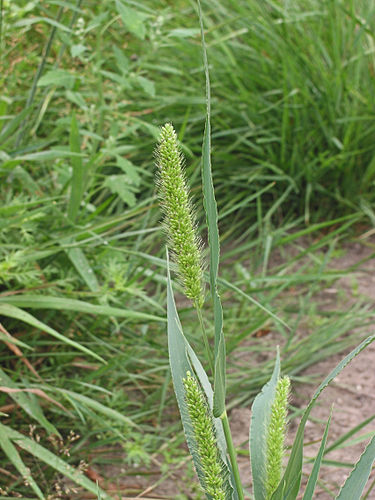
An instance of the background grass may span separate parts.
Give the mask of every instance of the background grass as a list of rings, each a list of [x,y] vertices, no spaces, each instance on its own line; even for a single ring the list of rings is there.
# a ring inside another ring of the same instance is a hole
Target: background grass
[[[165,279],[164,242],[154,190],[153,150],[160,124],[172,120],[180,136],[199,219],[203,224],[199,166],[205,108],[201,49],[195,2],[151,0],[142,3],[129,1],[5,2],[1,4],[0,75],[3,92],[0,101],[0,242],[1,386],[23,391],[0,393],[0,411],[8,415],[1,420],[6,427],[27,434],[39,433],[42,445],[75,466],[83,459],[100,470],[107,463],[108,451],[123,450],[113,462],[142,465],[141,472],[152,466],[168,477],[155,453],[160,449],[164,463],[181,464],[181,436],[170,382],[165,333]],[[221,290],[230,363],[229,405],[248,404],[270,374],[275,343],[282,344],[283,369],[297,381],[303,368],[360,341],[359,327],[366,327],[371,319],[369,311],[359,303],[351,310],[321,310],[317,291],[350,271],[335,270],[329,262],[340,252],[341,242],[374,222],[373,201],[375,167],[374,124],[374,7],[368,2],[307,0],[296,5],[286,2],[207,0],[203,3],[212,87],[213,169],[222,240]],[[62,474],[22,451],[22,460],[32,470],[44,495],[55,494]],[[27,495],[31,488],[18,479],[14,455],[4,452],[0,466],[7,471],[1,488]],[[198,351],[204,355],[191,306],[180,298],[179,307],[186,331]],[[254,304],[253,298],[288,323],[290,331]],[[53,443],[47,437],[52,430],[60,432],[65,444]],[[68,437],[71,430],[82,436],[78,441]],[[259,338],[253,336],[263,331],[272,333]],[[58,452],[69,447],[70,455]],[[302,334],[308,324],[310,335]]]

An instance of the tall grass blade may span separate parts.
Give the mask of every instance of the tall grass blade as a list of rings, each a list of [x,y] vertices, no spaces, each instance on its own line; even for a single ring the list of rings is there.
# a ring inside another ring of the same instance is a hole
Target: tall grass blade
[[[336,440],[328,447],[327,447],[325,451],[325,455],[334,450],[340,447],[340,445],[346,442],[362,429],[375,419],[375,414],[368,418],[363,421],[359,424],[351,429],[346,433],[341,436]]]
[[[140,431],[140,428],[133,420],[119,412],[87,396],[69,390],[57,388],[55,390],[59,392],[65,396],[70,401],[76,401],[92,409],[98,413],[109,419],[128,425]]]
[[[326,425],[324,433],[318,453],[316,458],[314,462],[313,468],[310,474],[306,488],[304,493],[303,500],[313,500],[313,495],[318,477],[322,460],[325,453],[325,448],[332,414],[330,414],[328,421]]]
[[[203,20],[200,1],[198,1],[200,26],[201,30],[202,48],[206,82],[206,118],[202,150],[202,179],[204,202],[208,231],[208,236],[210,255],[210,285],[213,302],[214,312],[215,352],[214,395],[214,416],[218,417],[224,413],[225,409],[226,375],[225,345],[223,331],[223,314],[221,302],[217,288],[220,248],[219,242],[218,219],[217,205],[214,192],[211,163],[211,134],[210,115],[211,111],[210,94],[210,84],[206,45],[205,42]]]
[[[10,121],[5,125],[3,127],[1,130],[0,137],[0,145],[4,148],[5,144],[9,138],[13,138],[13,135],[15,131],[19,125],[27,116],[30,112],[32,108],[25,108]]]

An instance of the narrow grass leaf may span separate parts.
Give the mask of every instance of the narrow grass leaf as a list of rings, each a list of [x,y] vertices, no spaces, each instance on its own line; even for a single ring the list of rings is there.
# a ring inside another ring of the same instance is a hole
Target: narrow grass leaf
[[[313,495],[317,481],[323,457],[325,453],[325,449],[329,428],[331,420],[332,412],[331,413],[328,420],[317,456],[314,462],[313,468],[310,474],[306,488],[304,493],[303,500],[313,500]]]
[[[226,280],[222,278],[219,278],[219,282],[226,288],[231,289],[237,293],[241,296],[245,298],[250,302],[263,311],[277,322],[281,324],[285,327],[290,330],[290,327],[280,318],[270,310],[268,309],[251,296],[244,292],[239,288]]]
[[[206,118],[202,150],[202,179],[204,203],[208,230],[208,238],[210,254],[210,285],[213,302],[214,312],[215,352],[214,395],[214,416],[218,417],[224,413],[225,409],[226,377],[226,363],[225,344],[223,330],[223,314],[221,302],[217,288],[218,273],[220,253],[217,205],[214,192],[211,163],[211,134],[210,115],[211,111],[210,96],[210,85],[206,45],[204,35],[203,19],[200,2],[198,1],[203,57],[206,81]]]
[[[339,494],[336,498],[336,500],[359,500],[369,477],[375,458],[375,435],[373,437],[363,453],[341,489]]]
[[[6,303],[17,306],[35,309],[44,309],[67,310],[92,314],[97,314],[116,317],[120,317],[130,319],[135,319],[147,321],[158,321],[165,322],[165,319],[161,317],[140,312],[117,308],[109,306],[100,305],[96,305],[83,301],[59,297],[43,296],[22,294],[18,296],[9,296],[0,298],[0,303]]]
[[[366,339],[346,356],[331,372],[319,386],[314,394],[303,415],[296,434],[288,464],[279,486],[273,495],[271,500],[293,500],[297,497],[300,485],[302,471],[303,449],[303,443],[304,431],[307,420],[312,409],[315,404],[317,399],[321,393],[332,381],[358,354],[375,340],[375,334]]]
[[[280,373],[280,362],[279,351],[277,353],[274,370],[270,380],[263,388],[254,401],[252,408],[252,414],[250,426],[250,441],[249,439],[251,467],[253,482],[254,496],[255,500],[265,500],[266,496],[266,491],[265,487],[267,478],[266,472],[267,452],[267,435],[268,423],[270,419],[273,402],[275,398],[276,388]]]
[[[78,343],[63,335],[58,332],[44,323],[40,321],[30,314],[15,306],[8,303],[2,303],[0,306],[0,315],[2,315],[13,318],[26,323],[32,326],[48,333],[54,337],[58,339],[64,343],[69,345],[95,358],[104,363],[106,363],[104,359],[92,351]]]

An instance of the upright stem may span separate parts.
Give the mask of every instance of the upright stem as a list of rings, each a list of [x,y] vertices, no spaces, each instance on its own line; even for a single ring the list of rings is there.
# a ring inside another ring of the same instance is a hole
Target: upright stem
[[[229,423],[227,415],[225,411],[221,417],[223,428],[228,450],[231,464],[235,483],[239,500],[244,500],[244,496],[241,482],[240,478],[239,471],[236,454],[232,439]]]
[[[214,368],[213,357],[208,340],[208,337],[204,326],[202,312],[201,308],[196,303],[195,305],[199,321],[201,327],[203,339],[208,358],[208,360],[210,368],[212,375],[214,375]]]

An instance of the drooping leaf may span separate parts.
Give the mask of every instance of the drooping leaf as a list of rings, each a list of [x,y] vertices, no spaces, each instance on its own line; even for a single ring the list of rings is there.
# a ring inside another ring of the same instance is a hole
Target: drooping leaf
[[[90,290],[93,292],[100,292],[100,287],[97,278],[84,253],[81,248],[76,247],[65,250],[67,254],[77,271],[81,276]]]
[[[69,401],[77,401],[82,404],[92,409],[98,413],[105,416],[108,419],[114,420],[130,426],[139,430],[140,430],[139,426],[128,417],[117,411],[108,407],[105,405],[97,401],[82,394],[77,393],[69,390],[57,388],[55,390],[68,397]]]

